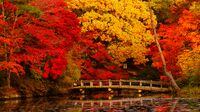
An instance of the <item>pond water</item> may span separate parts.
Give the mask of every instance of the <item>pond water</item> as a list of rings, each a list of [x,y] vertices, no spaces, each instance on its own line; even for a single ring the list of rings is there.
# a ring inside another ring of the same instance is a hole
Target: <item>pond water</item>
[[[68,99],[64,97],[39,98],[30,99],[22,100],[14,100],[0,101],[0,112],[200,112],[200,99],[180,98],[174,98],[167,95],[160,95],[159,97],[157,96],[139,97],[135,98],[125,97],[113,97],[108,97],[108,99],[102,98],[104,99],[100,99],[92,100],[88,99],[83,96],[80,97],[80,99]]]

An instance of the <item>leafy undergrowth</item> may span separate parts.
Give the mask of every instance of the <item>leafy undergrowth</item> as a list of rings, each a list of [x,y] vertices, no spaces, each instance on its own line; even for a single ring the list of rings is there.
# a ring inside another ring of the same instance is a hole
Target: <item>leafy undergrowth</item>
[[[3,98],[14,98],[19,96],[19,91],[18,93],[17,89],[14,88],[2,87],[0,89],[0,99]]]
[[[0,99],[9,98],[18,98],[23,97],[25,98],[30,97],[37,97],[50,96],[65,95],[67,91],[66,89],[67,87],[60,86],[60,85],[54,82],[41,80],[28,79],[24,80],[25,79],[19,79],[18,81],[17,79],[13,87],[9,88],[5,87],[1,87],[0,90]]]
[[[60,85],[54,82],[48,81],[38,80],[30,79],[28,80],[22,80],[18,82],[18,87],[17,87],[19,90],[22,96],[23,95],[25,97],[29,97],[34,96],[32,97],[39,96],[45,96],[60,95],[65,93],[65,92]]]

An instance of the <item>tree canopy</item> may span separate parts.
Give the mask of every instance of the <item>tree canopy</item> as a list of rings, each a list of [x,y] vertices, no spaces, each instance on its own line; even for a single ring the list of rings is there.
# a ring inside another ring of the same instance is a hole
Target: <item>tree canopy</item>
[[[134,63],[137,64],[145,63],[147,60],[145,57],[148,50],[147,46],[154,41],[150,31],[150,14],[149,9],[147,3],[141,0],[100,0],[102,1],[94,0],[68,0],[69,8],[78,14],[81,22],[82,28],[82,32],[86,32],[91,31],[96,35],[93,39],[98,43],[106,44],[106,48],[113,59],[112,58],[113,63],[120,64],[126,61],[127,59],[132,58]],[[155,16],[153,16],[153,17],[155,22]]]
[[[155,75],[164,75],[163,71],[164,65],[158,51],[155,40],[155,34],[152,30],[152,26],[157,32],[158,41],[160,44],[162,52],[166,60],[166,69],[171,72],[175,78],[179,80],[184,77],[185,79],[188,77],[199,76],[200,71],[200,46],[200,2],[197,0],[151,0],[153,12],[151,17],[149,2],[145,0],[60,0],[0,0],[0,76],[5,76],[9,82],[11,76],[21,76],[25,75],[30,78],[36,77],[43,80],[61,81],[62,78],[67,82],[74,82],[71,80],[84,79],[118,79],[138,77],[143,74],[138,72],[135,76],[128,71],[137,68],[144,69],[148,66],[152,70],[157,69],[160,73]],[[128,63],[128,70],[122,67]],[[157,81],[159,77],[154,77]],[[0,79],[6,80],[1,77]]]

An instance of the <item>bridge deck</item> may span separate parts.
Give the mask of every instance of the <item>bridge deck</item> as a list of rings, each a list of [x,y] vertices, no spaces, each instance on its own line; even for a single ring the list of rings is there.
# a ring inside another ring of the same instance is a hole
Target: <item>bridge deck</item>
[[[170,86],[170,84],[166,82],[158,81],[152,81],[136,80],[81,80],[81,81],[74,83],[74,85],[72,89],[86,89],[99,88],[103,88],[120,89],[129,89],[144,90],[149,91],[162,92],[166,92],[171,91]]]

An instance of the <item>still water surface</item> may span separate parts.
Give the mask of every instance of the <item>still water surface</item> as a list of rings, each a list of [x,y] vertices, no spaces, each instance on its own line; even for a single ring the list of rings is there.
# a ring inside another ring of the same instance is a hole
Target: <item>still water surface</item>
[[[145,97],[133,98],[115,97],[109,100],[110,99],[98,99],[94,100],[86,99],[68,99],[64,97],[44,98],[38,98],[22,100],[16,100],[0,101],[0,112],[200,112],[200,99],[180,98],[175,97],[177,98],[170,97],[165,95],[165,96],[154,97],[154,96]]]

